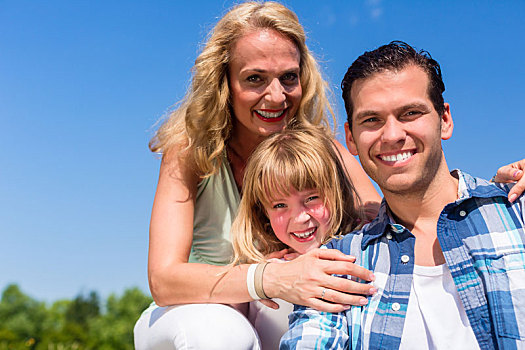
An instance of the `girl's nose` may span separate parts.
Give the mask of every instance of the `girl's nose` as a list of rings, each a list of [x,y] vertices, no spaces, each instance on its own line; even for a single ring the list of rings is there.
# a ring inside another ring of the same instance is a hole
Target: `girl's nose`
[[[310,218],[310,216],[307,210],[303,208],[296,214],[295,219],[295,221],[299,223],[305,222],[309,220]]]

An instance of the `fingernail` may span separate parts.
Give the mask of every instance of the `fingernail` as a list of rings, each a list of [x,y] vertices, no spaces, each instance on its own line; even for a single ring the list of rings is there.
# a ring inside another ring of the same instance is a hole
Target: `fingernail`
[[[343,305],[343,307],[346,311],[347,310],[351,308],[351,305]]]
[[[513,173],[513,178],[516,178],[521,175],[522,171],[523,170],[518,170]]]
[[[373,295],[374,294],[378,291],[377,290],[375,287],[373,287],[369,289],[369,294]]]
[[[511,195],[509,199],[510,202],[514,202],[518,196],[518,195],[514,193],[514,194]]]
[[[372,273],[369,274],[369,279],[370,281],[374,281],[375,279],[375,275]]]
[[[368,302],[368,300],[366,299],[360,299],[359,304],[362,305],[366,305]]]

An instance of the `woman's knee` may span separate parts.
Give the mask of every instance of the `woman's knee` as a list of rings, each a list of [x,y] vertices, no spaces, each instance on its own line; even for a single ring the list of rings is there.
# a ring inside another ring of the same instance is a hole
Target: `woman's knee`
[[[137,350],[148,349],[249,349],[260,349],[259,340],[255,331],[247,319],[240,313],[231,307],[220,304],[192,304],[167,307],[157,307],[142,315],[135,327],[135,345]]]

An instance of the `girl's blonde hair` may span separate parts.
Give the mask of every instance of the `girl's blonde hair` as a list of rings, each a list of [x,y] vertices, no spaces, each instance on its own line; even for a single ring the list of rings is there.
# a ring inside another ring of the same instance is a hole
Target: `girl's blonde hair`
[[[259,145],[249,159],[244,175],[243,194],[237,216],[232,226],[232,242],[235,254],[233,264],[255,262],[264,260],[267,254],[286,248],[285,244],[278,240],[271,228],[265,209],[276,195],[288,195],[291,188],[300,191],[311,189],[318,190],[330,212],[329,231],[325,241],[339,233],[351,232],[362,217],[358,197],[350,180],[333,141],[322,132],[312,128],[299,128],[297,129],[287,129],[268,138]]]
[[[275,30],[295,43],[300,53],[300,78],[302,90],[302,98],[297,112],[292,123],[318,126],[329,134],[328,114],[335,121],[334,115],[327,97],[328,88],[320,73],[317,63],[305,44],[305,33],[295,14],[283,5],[275,2],[259,2],[251,1],[233,7],[213,28],[203,49],[192,68],[192,79],[191,84],[184,98],[161,126],[150,142],[150,149],[154,152],[165,153],[175,146],[179,149],[186,149],[194,160],[197,172],[204,177],[214,174],[220,167],[225,146],[231,134],[233,117],[230,103],[231,99],[228,78],[228,66],[232,58],[231,52],[238,39],[248,32],[264,29]]]

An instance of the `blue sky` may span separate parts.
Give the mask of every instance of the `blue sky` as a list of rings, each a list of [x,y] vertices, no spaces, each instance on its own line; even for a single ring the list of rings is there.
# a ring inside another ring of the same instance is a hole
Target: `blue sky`
[[[56,1],[0,0],[0,290],[13,281],[34,298],[50,301],[95,289],[104,296],[135,285],[147,291],[147,251],[149,218],[158,175],[159,159],[146,148],[158,119],[184,95],[190,76],[190,68],[208,31],[234,1]],[[418,48],[427,49],[441,64],[446,87],[445,100],[450,102],[455,125],[454,135],[444,146],[449,166],[461,168],[481,177],[490,177],[499,166],[524,157],[525,113],[523,109],[525,66],[522,61],[525,54],[525,1],[439,1],[425,2],[376,0],[362,1],[334,1],[290,0],[285,3],[297,13],[308,34],[308,44],[318,57],[326,78],[334,89],[338,117],[342,124],[344,117],[338,85],[348,66],[361,53],[393,40],[404,40]]]

